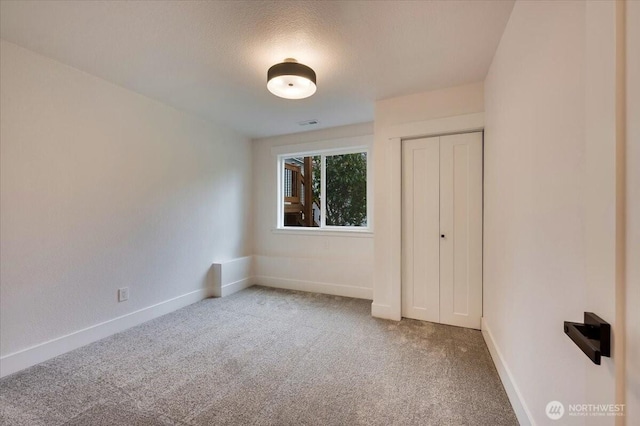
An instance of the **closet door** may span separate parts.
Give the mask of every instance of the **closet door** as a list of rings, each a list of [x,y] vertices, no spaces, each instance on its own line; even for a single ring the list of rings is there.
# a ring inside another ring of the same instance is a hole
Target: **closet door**
[[[440,137],[440,287],[439,291],[440,303],[440,322],[458,326],[480,329],[482,309],[482,133],[470,133]]]
[[[403,141],[402,212],[402,316],[410,318],[435,322],[439,322],[440,311],[439,288],[439,252],[440,248],[439,233],[439,216],[440,212],[439,201],[439,170],[440,146],[438,137],[415,140]]]

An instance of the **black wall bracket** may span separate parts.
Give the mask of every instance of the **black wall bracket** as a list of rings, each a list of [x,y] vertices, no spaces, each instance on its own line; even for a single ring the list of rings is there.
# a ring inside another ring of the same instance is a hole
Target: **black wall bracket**
[[[610,357],[611,328],[609,324],[593,313],[589,312],[584,312],[584,324],[564,321],[564,331],[579,348],[597,365],[601,365],[601,356]]]

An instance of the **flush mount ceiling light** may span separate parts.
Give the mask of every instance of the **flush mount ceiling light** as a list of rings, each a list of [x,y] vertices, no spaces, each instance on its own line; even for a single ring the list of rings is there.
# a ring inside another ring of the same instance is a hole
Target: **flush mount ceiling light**
[[[309,67],[299,63],[294,59],[287,59],[283,62],[272,66],[268,71],[267,80],[268,80],[267,87],[270,92],[279,97],[289,99],[301,99],[306,98],[312,95],[316,92],[316,73]]]

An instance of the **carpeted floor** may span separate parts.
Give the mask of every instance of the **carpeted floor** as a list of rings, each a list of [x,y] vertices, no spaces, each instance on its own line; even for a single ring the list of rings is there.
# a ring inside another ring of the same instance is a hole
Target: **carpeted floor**
[[[370,301],[266,288],[256,286],[222,299],[208,299],[0,380],[0,423],[4,425],[251,425],[514,425],[517,421],[479,331],[410,320],[395,323],[370,317]]]

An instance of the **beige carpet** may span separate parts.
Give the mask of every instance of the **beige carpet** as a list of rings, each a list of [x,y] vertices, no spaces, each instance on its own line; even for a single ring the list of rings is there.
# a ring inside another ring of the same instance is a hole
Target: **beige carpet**
[[[479,331],[410,320],[394,322],[371,318],[369,301],[273,289],[256,286],[223,299],[208,299],[0,380],[0,423],[4,425],[251,425],[513,425],[517,422]]]

